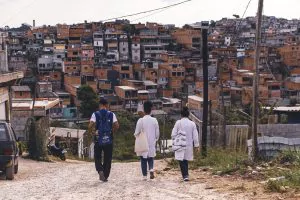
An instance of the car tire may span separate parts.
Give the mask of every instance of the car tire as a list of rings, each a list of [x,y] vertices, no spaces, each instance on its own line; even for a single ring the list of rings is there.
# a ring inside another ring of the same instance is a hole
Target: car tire
[[[14,167],[14,173],[17,174],[18,172],[18,165],[17,163]]]
[[[11,167],[7,167],[5,173],[6,175],[6,179],[11,180],[15,179],[14,178],[14,176],[15,172],[14,174],[15,169],[14,171],[15,167],[13,164]]]

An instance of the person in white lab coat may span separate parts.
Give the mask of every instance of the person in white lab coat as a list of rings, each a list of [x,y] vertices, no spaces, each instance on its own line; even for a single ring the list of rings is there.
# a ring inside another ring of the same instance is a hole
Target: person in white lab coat
[[[183,107],[182,111],[181,112],[182,119],[177,121],[172,131],[172,138],[176,137],[180,131],[185,133],[186,137],[185,139],[186,141],[186,146],[181,149],[177,151],[175,151],[175,159],[179,161],[181,171],[182,175],[184,181],[189,181],[188,165],[188,161],[192,161],[193,159],[193,148],[196,148],[197,153],[199,150],[199,144],[198,133],[197,129],[196,124],[189,119],[189,111],[188,107]]]
[[[144,117],[139,119],[137,123],[135,133],[134,135],[136,136],[141,133],[142,129],[143,130],[147,137],[148,145],[148,152],[145,152],[137,153],[137,156],[139,156],[141,160],[141,167],[144,181],[145,180],[147,180],[147,163],[148,163],[150,174],[150,179],[154,179],[154,158],[156,155],[156,142],[158,141],[159,137],[159,126],[158,122],[156,118],[150,116],[152,109],[152,105],[153,105],[151,101],[147,101],[145,102],[144,103],[144,111],[145,115]]]

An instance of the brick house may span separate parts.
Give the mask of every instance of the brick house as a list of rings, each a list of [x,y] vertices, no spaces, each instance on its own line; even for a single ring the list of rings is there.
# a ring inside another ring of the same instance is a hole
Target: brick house
[[[12,93],[12,98],[22,98],[20,99],[24,98],[22,99],[27,98],[31,98],[31,88],[30,90],[29,86],[13,86],[11,87]]]

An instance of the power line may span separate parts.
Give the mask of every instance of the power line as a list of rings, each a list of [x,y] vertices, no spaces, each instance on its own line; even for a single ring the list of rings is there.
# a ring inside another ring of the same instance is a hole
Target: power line
[[[154,15],[165,11],[166,10],[168,9],[163,9],[165,10],[161,10],[157,12],[155,12],[151,14],[138,18],[134,19],[135,20],[130,20],[130,22],[134,22],[140,20]]]
[[[103,20],[101,21],[104,22],[114,20],[116,20],[122,18],[130,17],[138,15],[152,12],[160,10],[162,10],[177,6],[191,1],[193,0],[186,0],[178,3],[177,3],[162,7],[154,9],[149,10],[136,13],[132,14],[130,14],[126,15],[113,18],[111,18]]]
[[[243,19],[249,7],[252,0],[249,0],[249,1],[242,16],[242,20]]]
[[[235,30],[235,36],[234,34],[235,38],[234,36],[233,39],[235,39],[236,36],[237,37],[239,28],[241,25],[247,11],[249,7],[251,2],[253,1],[251,0],[249,0],[247,5],[246,6],[242,16],[240,19],[239,23]]]
[[[242,17],[238,19],[240,19],[239,23],[234,32],[234,35],[232,41],[235,39],[238,33],[237,32],[240,26],[241,26],[242,20],[244,18],[247,11],[252,1],[253,0],[249,0],[246,6],[242,16]],[[224,35],[227,35],[229,31],[230,30],[227,30]]]
[[[5,25],[9,22],[15,17],[21,13],[21,11],[22,11],[33,5],[37,0],[33,0],[32,2],[27,5],[26,5],[21,8],[12,16],[5,21],[1,26],[1,27]]]

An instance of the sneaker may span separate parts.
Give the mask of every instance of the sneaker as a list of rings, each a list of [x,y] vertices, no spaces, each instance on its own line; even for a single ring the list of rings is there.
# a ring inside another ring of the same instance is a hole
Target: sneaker
[[[147,176],[143,176],[143,181],[147,181]]]
[[[190,178],[186,177],[182,180],[186,182],[190,180],[188,179]]]
[[[154,176],[154,172],[152,171],[150,171],[150,179],[154,179],[155,177]]]
[[[99,180],[104,181],[105,181],[106,178],[105,177],[103,171],[100,171],[98,172],[99,176]]]

